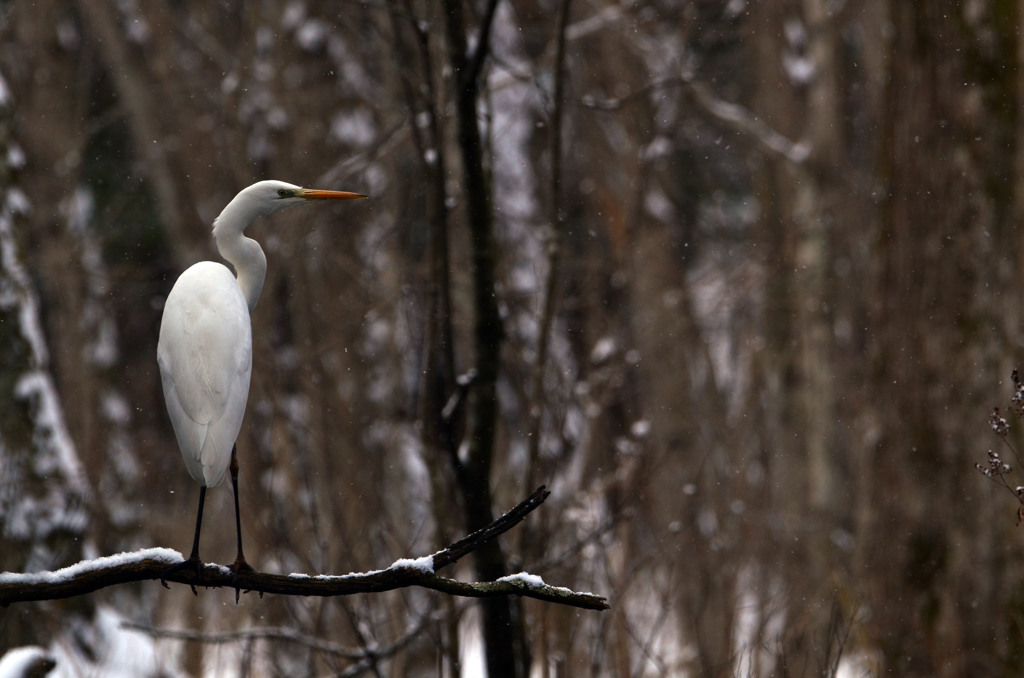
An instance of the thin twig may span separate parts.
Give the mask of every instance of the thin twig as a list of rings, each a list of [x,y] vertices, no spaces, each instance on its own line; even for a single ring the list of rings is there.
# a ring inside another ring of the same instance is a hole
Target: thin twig
[[[120,624],[121,628],[138,631],[156,639],[166,639],[207,644],[227,644],[257,640],[279,641],[296,644],[323,654],[350,660],[358,660],[365,656],[366,652],[342,646],[336,643],[316,638],[292,628],[280,627],[255,628],[226,632],[212,633],[182,629],[170,629],[160,628],[149,625],[126,621]]]
[[[477,82],[490,49],[490,33],[499,0],[490,0],[482,20],[473,54],[469,58],[468,68],[465,74],[465,84]]]
[[[548,242],[548,260],[549,268],[542,299],[538,333],[537,358],[533,370],[530,398],[529,447],[527,460],[526,481],[528,487],[534,485],[540,454],[541,429],[544,409],[542,404],[547,361],[549,352],[551,328],[554,321],[561,268],[562,244],[565,220],[562,208],[562,169],[563,149],[562,128],[564,108],[566,34],[572,0],[562,0],[559,12],[554,65],[554,86],[551,121],[551,197],[549,221],[551,229]]]
[[[439,620],[443,615],[435,613],[425,615],[408,628],[399,638],[385,647],[377,649],[357,649],[340,645],[288,627],[261,627],[227,632],[213,633],[181,629],[168,629],[132,622],[122,622],[120,627],[138,631],[158,639],[167,639],[208,644],[225,644],[258,640],[264,640],[291,643],[302,646],[323,654],[350,660],[385,659],[395,654],[406,646],[432,624]]]
[[[483,528],[460,540],[433,555],[434,569],[436,571],[454,562],[475,549],[481,544],[503,533],[520,522],[531,512],[547,499],[550,493],[545,486],[541,486],[525,500],[496,520]]]

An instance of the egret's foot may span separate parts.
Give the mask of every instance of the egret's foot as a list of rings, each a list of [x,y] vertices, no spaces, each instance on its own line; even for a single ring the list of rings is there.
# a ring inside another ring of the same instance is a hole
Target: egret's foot
[[[197,556],[193,555],[187,559],[177,564],[173,565],[163,572],[160,579],[161,583],[165,588],[169,588],[166,583],[166,578],[173,574],[182,571],[190,571],[194,573],[195,577],[195,582],[189,584],[194,595],[197,595],[195,583],[201,583],[204,564]]]
[[[230,567],[231,572],[236,591],[236,604],[239,602],[241,589],[238,585],[238,579],[240,574],[243,573],[255,572],[254,568],[248,564],[244,557],[239,556]],[[247,588],[245,592],[250,591]]]
[[[255,572],[254,568],[248,564],[244,557],[238,557],[230,567],[231,572],[237,577],[237,575],[243,572]]]

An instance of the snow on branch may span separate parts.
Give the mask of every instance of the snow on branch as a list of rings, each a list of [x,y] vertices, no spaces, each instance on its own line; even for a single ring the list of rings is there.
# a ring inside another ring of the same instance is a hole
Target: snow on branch
[[[253,571],[234,574],[227,566],[205,563],[199,577],[193,569],[169,569],[185,560],[179,552],[164,548],[152,548],[89,560],[52,572],[0,574],[0,605],[5,606],[17,602],[58,599],[82,595],[110,586],[146,580],[157,580],[204,587],[226,587],[262,593],[309,596],[334,596],[387,591],[410,586],[419,586],[458,596],[477,597],[520,595],[554,603],[594,610],[608,609],[608,602],[601,596],[549,585],[536,575],[521,573],[486,582],[464,582],[437,575],[438,570],[453,563],[519,523],[549,497],[549,491],[543,485],[529,497],[492,523],[430,556],[398,560],[387,569],[342,575],[275,574]]]

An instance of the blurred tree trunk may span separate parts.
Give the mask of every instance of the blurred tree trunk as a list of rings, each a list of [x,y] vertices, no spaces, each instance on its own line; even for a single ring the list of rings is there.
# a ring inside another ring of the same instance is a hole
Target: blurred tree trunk
[[[759,4],[751,25],[759,70],[753,109],[785,137],[808,145],[809,155],[802,163],[778,154],[764,157],[756,174],[761,211],[767,283],[765,313],[766,349],[762,358],[767,373],[764,387],[775,394],[767,417],[771,484],[783,528],[775,535],[785,563],[783,576],[789,578],[787,617],[795,620],[779,642],[785,650],[787,669],[799,675],[806,670],[800,662],[815,662],[818,658],[794,651],[804,641],[809,630],[827,627],[834,592],[820,587],[829,566],[829,535],[817,526],[830,524],[843,506],[841,472],[836,458],[833,335],[828,283],[835,256],[831,248],[835,233],[845,228],[841,208],[844,187],[838,181],[845,162],[838,84],[838,53],[836,21],[821,0]]]
[[[450,543],[457,528],[449,517],[457,506],[450,491],[454,470],[458,464],[459,430],[465,403],[446,413],[449,398],[460,398],[455,371],[451,261],[449,239],[449,211],[446,201],[446,179],[448,175],[448,142],[443,119],[444,93],[434,82],[440,77],[435,66],[436,47],[430,33],[421,22],[411,0],[405,0],[400,7],[396,4],[389,6],[388,18],[395,52],[405,67],[397,73],[399,90],[409,118],[417,168],[424,178],[425,225],[428,231],[426,254],[426,271],[420,274],[426,279],[422,360],[422,378],[419,384],[420,439],[430,464],[431,508],[437,543]],[[459,616],[451,597],[444,597],[441,602],[448,614],[440,624],[444,674],[457,678],[460,674]]]
[[[0,73],[0,299],[0,529],[0,572],[53,570],[83,558],[104,541],[102,531],[94,531],[95,526],[110,527],[107,505],[95,488],[104,474],[83,462],[77,438],[102,439],[102,425],[96,425],[97,410],[82,404],[73,434],[60,393],[59,371],[62,364],[70,371],[87,355],[83,348],[55,356],[51,330],[47,328],[43,298],[34,274],[35,266],[51,267],[58,282],[78,288],[67,206],[57,204],[42,190],[37,204],[30,197],[42,181],[42,167],[31,167],[27,184],[20,176],[26,165],[26,148],[51,151],[73,164],[83,138],[80,120],[47,98],[47,83],[59,89],[67,85],[61,64],[72,56],[59,50],[45,28],[48,22],[27,16],[19,26],[20,37],[36,50],[21,56],[26,60],[12,85],[5,67]],[[0,653],[21,645],[37,645],[61,633],[52,620],[31,606],[18,606],[0,615]],[[33,107],[47,121],[42,127],[54,137],[28,135],[20,142],[16,120],[20,106]],[[62,608],[69,627],[90,624],[98,606],[93,599],[81,597]],[[62,386],[81,392],[97,387],[92,372],[83,368],[68,374]],[[106,639],[102,635],[77,639],[87,651],[101,648]],[[34,230],[36,219],[57,242],[52,249],[38,250],[48,240]],[[33,75],[43,77],[31,91],[23,87]],[[58,138],[75,140],[71,149],[59,149]],[[45,256],[53,251],[63,255],[55,262]],[[25,95],[24,103],[13,92]]]
[[[991,563],[984,562],[989,549],[978,535],[969,502],[971,478],[965,471],[961,451],[977,446],[967,421],[980,421],[989,399],[980,366],[1006,348],[992,342],[994,269],[979,262],[1000,259],[998,233],[1010,210],[1012,190],[1006,189],[1016,161],[1004,149],[1014,144],[1009,115],[1018,95],[1004,64],[1015,59],[1017,37],[999,37],[996,27],[1018,24],[1020,19],[993,4],[971,13],[958,1],[891,2],[890,8],[893,29],[885,116],[878,174],[885,198],[880,205],[881,232],[876,245],[877,264],[869,331],[875,342],[871,357],[873,386],[883,433],[873,458],[873,519],[863,537],[869,545],[867,567],[870,571],[868,601],[887,670],[905,676],[954,676],[993,673],[968,647],[986,654],[1001,634],[995,626],[998,612],[986,608]],[[975,600],[969,626],[963,616],[964,600]]]
[[[37,123],[16,130],[21,143],[33,161],[21,173],[22,186],[28,196],[45,196],[26,217],[29,227],[24,229],[24,256],[31,266],[47,273],[39,279],[41,297],[50,301],[41,319],[47,328],[49,357],[63,393],[74,400],[86,404],[96,402],[95,394],[100,386],[91,365],[84,362],[86,338],[80,321],[86,287],[86,283],[69,225],[69,209],[87,151],[88,140],[84,112],[89,104],[85,98],[77,98],[73,104],[62,102],[61,93],[78,89],[78,77],[71,66],[78,61],[88,73],[94,56],[87,46],[79,44],[61,45],[52,29],[55,18],[67,23],[73,21],[60,2],[48,2],[36,7],[18,6],[14,20],[18,41],[27,46],[22,68],[14,71],[11,84],[18,97],[16,104],[20,114],[28,116]],[[84,456],[105,447],[95,408],[85,406],[67,411],[67,423]],[[55,172],[64,189],[55,194],[47,190]],[[89,463],[90,469],[96,469],[98,464]]]
[[[489,32],[498,0],[489,2],[480,23],[472,53],[467,46],[467,20],[462,0],[445,0],[443,6],[462,169],[462,190],[465,201],[472,262],[474,323],[473,340],[475,377],[470,387],[466,411],[466,453],[458,462],[456,474],[466,515],[466,526],[469,531],[480,529],[493,520],[491,470],[498,424],[496,391],[504,332],[499,312],[495,281],[497,253],[491,187],[485,167],[484,151],[478,119],[483,64],[489,50]],[[487,672],[490,677],[525,678],[529,672],[530,662],[522,616],[522,601],[517,597],[487,599],[481,602]],[[478,576],[491,581],[507,573],[506,557],[499,540],[493,540],[474,554]]]

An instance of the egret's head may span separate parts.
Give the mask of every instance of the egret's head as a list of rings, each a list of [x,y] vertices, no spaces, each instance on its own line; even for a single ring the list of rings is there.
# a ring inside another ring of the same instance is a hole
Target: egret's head
[[[273,180],[265,180],[254,184],[240,192],[232,202],[240,201],[247,204],[254,214],[263,215],[272,214],[287,208],[317,200],[361,199],[367,196],[351,192],[327,190],[309,189],[285,182]]]
[[[230,238],[232,234],[241,234],[252,220],[260,216],[269,215],[288,208],[315,200],[357,199],[367,197],[360,194],[341,191],[306,189],[296,185],[274,180],[264,180],[256,183],[244,189],[233,198],[214,221],[213,234],[218,241],[222,238]]]

